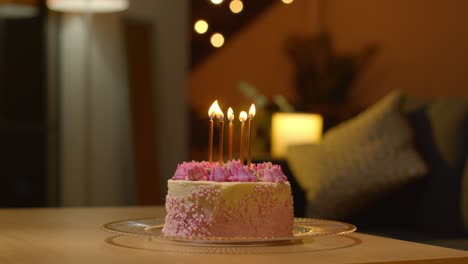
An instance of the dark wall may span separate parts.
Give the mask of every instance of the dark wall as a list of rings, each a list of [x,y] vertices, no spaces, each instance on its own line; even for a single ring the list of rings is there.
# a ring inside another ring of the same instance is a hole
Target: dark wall
[[[45,34],[44,30],[45,16],[44,7],[38,16],[33,18],[7,19],[0,18],[0,183],[0,207],[28,207],[45,206],[46,202],[47,165],[46,120],[46,73]]]

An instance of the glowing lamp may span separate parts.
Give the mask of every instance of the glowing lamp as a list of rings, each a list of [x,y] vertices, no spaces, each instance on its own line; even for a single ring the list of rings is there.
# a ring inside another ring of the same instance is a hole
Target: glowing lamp
[[[47,4],[48,8],[55,11],[64,12],[85,12],[98,13],[117,12],[125,10],[129,7],[129,0],[47,0]]]
[[[321,116],[317,114],[301,113],[274,113],[272,117],[272,126],[271,137],[272,155],[275,157],[283,157],[289,145],[303,144],[308,143],[316,143],[321,140],[322,134],[323,120]]]

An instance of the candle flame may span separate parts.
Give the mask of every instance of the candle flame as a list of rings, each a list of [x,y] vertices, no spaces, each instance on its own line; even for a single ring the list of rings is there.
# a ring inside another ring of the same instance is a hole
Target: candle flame
[[[254,104],[252,104],[250,108],[249,113],[248,115],[249,119],[253,119],[253,117],[254,117],[256,113],[256,109]]]
[[[229,107],[227,113],[228,118],[229,122],[232,122],[233,121],[235,116],[234,117],[234,113],[231,107]]]
[[[239,115],[239,121],[243,123],[247,120],[247,113],[245,111],[241,111]]]
[[[215,109],[216,118],[222,121],[223,121],[224,117],[224,114],[219,105],[220,104],[216,104]]]
[[[210,107],[208,113],[209,118],[212,120],[216,115],[216,109],[219,108],[218,102],[216,99]]]

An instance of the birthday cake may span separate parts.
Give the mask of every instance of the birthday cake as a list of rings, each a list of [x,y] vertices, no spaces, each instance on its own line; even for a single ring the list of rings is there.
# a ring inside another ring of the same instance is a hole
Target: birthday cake
[[[231,161],[222,165],[212,162],[186,162],[179,164],[174,176],[168,182],[168,191],[165,205],[167,213],[162,231],[165,236],[180,237],[221,237],[225,238],[242,237],[268,237],[291,236],[294,218],[293,209],[293,202],[290,185],[280,166],[269,163],[252,164],[250,168],[239,161]]]

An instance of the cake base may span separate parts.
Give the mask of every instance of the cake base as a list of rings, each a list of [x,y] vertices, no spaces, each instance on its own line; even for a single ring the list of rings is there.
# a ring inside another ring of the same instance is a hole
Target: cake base
[[[168,180],[168,193],[166,197],[166,209],[167,213],[162,231],[165,236],[196,237],[265,237],[288,236],[292,235],[292,231],[294,218],[291,188],[288,182],[234,182],[188,181]]]

